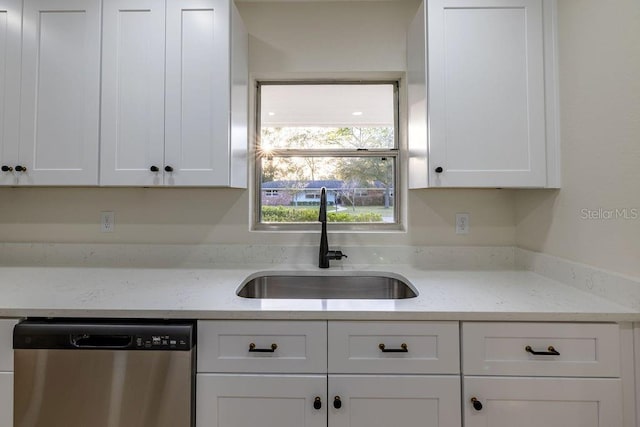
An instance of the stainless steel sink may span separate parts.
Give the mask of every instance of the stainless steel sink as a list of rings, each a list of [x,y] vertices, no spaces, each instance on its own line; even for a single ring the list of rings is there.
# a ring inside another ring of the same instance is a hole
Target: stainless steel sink
[[[365,274],[363,275],[327,275],[323,276],[309,275],[263,275],[251,279],[238,290],[237,295],[246,298],[271,299],[403,299],[416,297],[417,293],[412,287],[400,279],[383,275]]]

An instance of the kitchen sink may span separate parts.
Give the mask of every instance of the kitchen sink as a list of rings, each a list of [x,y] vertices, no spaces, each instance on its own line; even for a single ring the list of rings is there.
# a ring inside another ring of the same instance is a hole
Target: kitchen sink
[[[299,275],[291,272],[291,274],[263,275],[252,278],[238,290],[237,295],[244,298],[271,299],[403,299],[417,297],[417,291],[410,285],[398,278],[382,274],[365,273],[356,275]]]

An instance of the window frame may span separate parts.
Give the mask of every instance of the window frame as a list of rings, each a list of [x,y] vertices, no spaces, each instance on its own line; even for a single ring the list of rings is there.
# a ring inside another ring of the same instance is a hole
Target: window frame
[[[370,232],[403,231],[401,191],[401,163],[402,155],[400,141],[400,112],[399,95],[400,83],[399,79],[377,80],[259,80],[255,82],[255,134],[253,150],[254,173],[252,185],[254,192],[254,200],[252,212],[252,230],[259,231],[317,231],[317,226],[315,222],[300,223],[267,223],[261,222],[262,195],[262,163],[259,155],[261,143],[261,87],[271,85],[393,85],[394,133],[394,147],[387,149],[357,149],[353,150],[311,149],[278,149],[270,151],[277,157],[392,157],[394,162],[394,184],[392,192],[393,198],[394,222],[378,223],[349,223],[331,222],[329,226],[330,231],[361,231]]]

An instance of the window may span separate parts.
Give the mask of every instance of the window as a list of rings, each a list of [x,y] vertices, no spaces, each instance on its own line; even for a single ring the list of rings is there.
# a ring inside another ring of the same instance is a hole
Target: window
[[[340,82],[336,83],[304,82],[263,82],[258,84],[256,167],[256,195],[255,228],[260,229],[311,229],[307,224],[317,223],[321,189],[327,190],[328,219],[334,229],[399,229],[399,204],[396,198],[399,172],[397,82]]]

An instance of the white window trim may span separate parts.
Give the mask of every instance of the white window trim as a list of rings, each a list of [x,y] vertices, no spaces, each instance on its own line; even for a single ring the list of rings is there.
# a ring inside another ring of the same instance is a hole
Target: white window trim
[[[394,84],[394,149],[360,151],[353,157],[373,157],[388,156],[394,158],[394,185],[392,193],[394,200],[394,223],[329,223],[332,231],[382,232],[397,231],[405,231],[403,211],[404,207],[401,198],[404,181],[402,179],[402,160],[404,156],[401,143],[400,114],[400,79],[376,80],[270,80],[255,80],[255,140],[253,152],[258,154],[260,145],[261,128],[260,87],[264,85],[282,85],[289,84],[293,85],[328,84]],[[251,215],[252,231],[269,231],[280,232],[302,231],[317,232],[318,225],[314,222],[304,223],[264,223],[260,222],[261,210],[261,198],[262,194],[261,181],[262,172],[259,156],[252,156],[254,164],[252,182],[254,197]],[[287,150],[287,155],[293,157],[315,155],[319,157],[345,156],[344,151],[319,150]]]

